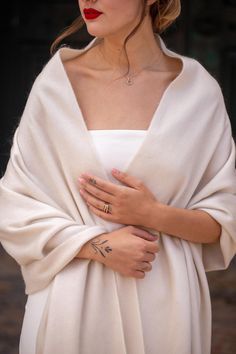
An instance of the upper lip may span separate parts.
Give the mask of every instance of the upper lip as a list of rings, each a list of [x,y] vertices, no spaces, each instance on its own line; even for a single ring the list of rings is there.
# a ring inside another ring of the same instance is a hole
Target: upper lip
[[[84,13],[96,13],[94,14],[103,13],[93,8],[84,8],[83,12],[84,10]]]

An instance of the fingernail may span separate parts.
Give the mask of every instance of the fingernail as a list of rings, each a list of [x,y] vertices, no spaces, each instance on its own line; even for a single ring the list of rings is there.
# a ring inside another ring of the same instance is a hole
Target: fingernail
[[[112,170],[113,173],[118,174],[120,173],[120,171],[114,168]]]

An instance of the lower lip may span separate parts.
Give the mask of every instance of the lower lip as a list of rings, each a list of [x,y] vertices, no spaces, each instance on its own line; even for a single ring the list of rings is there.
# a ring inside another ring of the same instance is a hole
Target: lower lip
[[[86,13],[85,16],[85,18],[89,20],[94,19],[95,19],[101,15],[103,13],[94,14],[96,13]]]

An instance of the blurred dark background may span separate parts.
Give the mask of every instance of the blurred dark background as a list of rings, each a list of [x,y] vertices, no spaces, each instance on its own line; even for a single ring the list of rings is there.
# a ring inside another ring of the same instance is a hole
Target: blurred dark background
[[[1,75],[2,79],[0,141],[0,178],[4,173],[9,157],[12,136],[19,121],[32,85],[37,75],[50,57],[49,49],[53,39],[79,15],[79,9],[76,0],[65,0],[17,1],[13,0],[5,3],[5,10],[1,12]],[[220,85],[224,96],[227,110],[232,124],[233,136],[236,137],[236,0],[182,0],[182,13],[176,22],[161,35],[169,48],[182,54],[195,58],[216,78]],[[4,251],[0,245],[0,354],[18,354],[18,344],[26,297],[24,293],[24,286],[18,265]],[[224,271],[207,273],[212,298],[213,318],[213,331],[212,354],[236,354],[236,284],[235,277],[236,263],[235,258],[228,269]],[[93,37],[89,36],[85,26],[79,33],[63,43],[77,47],[85,46]]]

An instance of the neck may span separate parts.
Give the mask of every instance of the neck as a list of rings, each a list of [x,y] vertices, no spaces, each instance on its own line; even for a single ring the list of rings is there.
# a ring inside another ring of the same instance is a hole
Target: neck
[[[157,41],[151,29],[137,32],[128,40],[126,45],[126,49],[129,60],[130,66],[130,72],[134,72],[142,69],[149,65],[156,58],[160,58],[162,50],[159,41]],[[122,72],[126,72],[128,67],[127,59],[123,48],[122,48],[125,37],[118,36],[118,35],[104,37],[99,46],[99,49],[101,56],[105,62],[105,65],[111,69],[116,69]],[[160,66],[159,60],[158,61],[157,65]]]

